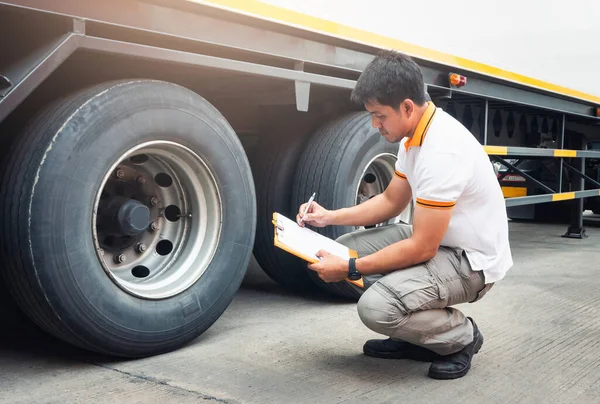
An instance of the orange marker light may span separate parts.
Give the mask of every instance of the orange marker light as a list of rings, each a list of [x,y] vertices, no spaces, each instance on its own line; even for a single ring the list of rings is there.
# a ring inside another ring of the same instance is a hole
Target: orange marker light
[[[457,87],[461,87],[467,84],[467,78],[464,76],[458,74],[452,73],[450,74],[449,75],[449,81],[451,86]]]
[[[596,108],[596,116],[599,117],[600,117],[600,108]]]

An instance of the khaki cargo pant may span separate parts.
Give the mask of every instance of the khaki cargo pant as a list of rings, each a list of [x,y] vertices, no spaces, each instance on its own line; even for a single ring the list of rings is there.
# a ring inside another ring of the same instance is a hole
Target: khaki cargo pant
[[[358,303],[358,314],[363,323],[372,330],[378,333],[424,347],[442,355],[446,355],[459,351],[473,340],[473,328],[471,323],[462,312],[449,306],[461,303],[478,301],[492,286],[486,285],[482,271],[473,271],[463,251],[459,249],[440,247],[436,256],[426,263],[394,272],[365,279],[367,285],[373,282],[362,295]],[[359,257],[367,255],[408,237],[412,234],[412,226],[396,224],[377,228],[356,231],[337,238],[339,242],[358,252]]]

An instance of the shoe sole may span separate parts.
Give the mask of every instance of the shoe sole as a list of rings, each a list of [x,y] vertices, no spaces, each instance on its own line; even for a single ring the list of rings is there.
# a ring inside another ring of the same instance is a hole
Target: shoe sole
[[[368,348],[364,347],[363,352],[366,356],[383,359],[395,359],[399,360],[403,359],[424,362],[433,362],[436,358],[431,358],[415,357],[417,356],[411,357],[391,352],[389,353],[384,353],[372,350]]]
[[[439,380],[450,380],[460,378],[466,375],[469,371],[471,367],[471,362],[465,368],[460,371],[454,372],[431,372],[431,368],[428,375],[431,378]],[[479,337],[475,343],[473,356],[479,352],[483,344],[484,340],[483,335],[479,333],[480,339]]]

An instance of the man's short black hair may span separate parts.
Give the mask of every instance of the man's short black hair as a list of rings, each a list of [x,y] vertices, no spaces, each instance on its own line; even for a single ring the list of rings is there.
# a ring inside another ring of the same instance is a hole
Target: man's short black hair
[[[389,106],[397,109],[402,101],[409,99],[420,106],[426,102],[423,75],[418,65],[408,56],[395,51],[383,51],[370,63],[360,77],[351,95],[351,100],[362,105],[375,101],[382,105]]]

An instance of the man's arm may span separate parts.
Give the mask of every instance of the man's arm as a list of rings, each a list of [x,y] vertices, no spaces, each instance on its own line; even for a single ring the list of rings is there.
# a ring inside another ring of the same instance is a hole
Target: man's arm
[[[451,208],[445,209],[438,209],[428,208],[417,205],[414,216],[414,231],[411,237],[384,248],[379,251],[356,260],[356,268],[362,275],[383,274],[402,269],[425,262],[435,256],[449,224],[452,212]],[[321,258],[320,262],[307,266],[312,270],[318,273],[319,277],[326,282],[339,282],[347,277],[349,268],[348,261],[322,250],[316,254]]]
[[[416,205],[413,219],[413,235],[409,238],[395,243],[367,256],[356,260],[356,268],[362,275],[380,274],[387,273],[419,264],[427,261],[435,256],[449,224],[453,209],[438,209],[428,208]]]
[[[413,233],[411,237],[388,246],[376,252],[356,260],[356,269],[364,275],[383,274],[403,269],[426,262],[435,256],[451,221],[452,212],[459,198],[462,194],[468,182],[468,177],[471,172],[469,163],[464,161],[464,157],[456,153],[441,152],[431,157],[432,164],[420,165],[418,173],[416,204],[413,219]],[[322,258],[320,262],[310,265],[310,269],[315,271],[325,282],[334,282],[342,280],[347,276],[348,262],[325,251],[319,251],[318,256]]]
[[[410,238],[400,241],[377,252],[356,261],[357,269],[362,273],[366,274],[385,273],[419,264],[427,261],[435,256],[449,225],[455,204],[464,191],[471,171],[469,161],[465,161],[464,157],[457,153],[439,152],[430,157],[428,162],[419,166],[415,175],[417,179],[416,205],[413,217],[413,233]]]
[[[358,205],[333,211],[317,206],[302,219],[304,223],[319,227],[331,225],[366,226],[378,224],[388,220],[401,214],[408,205],[412,197],[411,189],[408,180],[394,176],[390,183],[383,193],[376,196],[365,202]],[[299,221],[306,204],[303,204],[299,209],[297,221]]]

